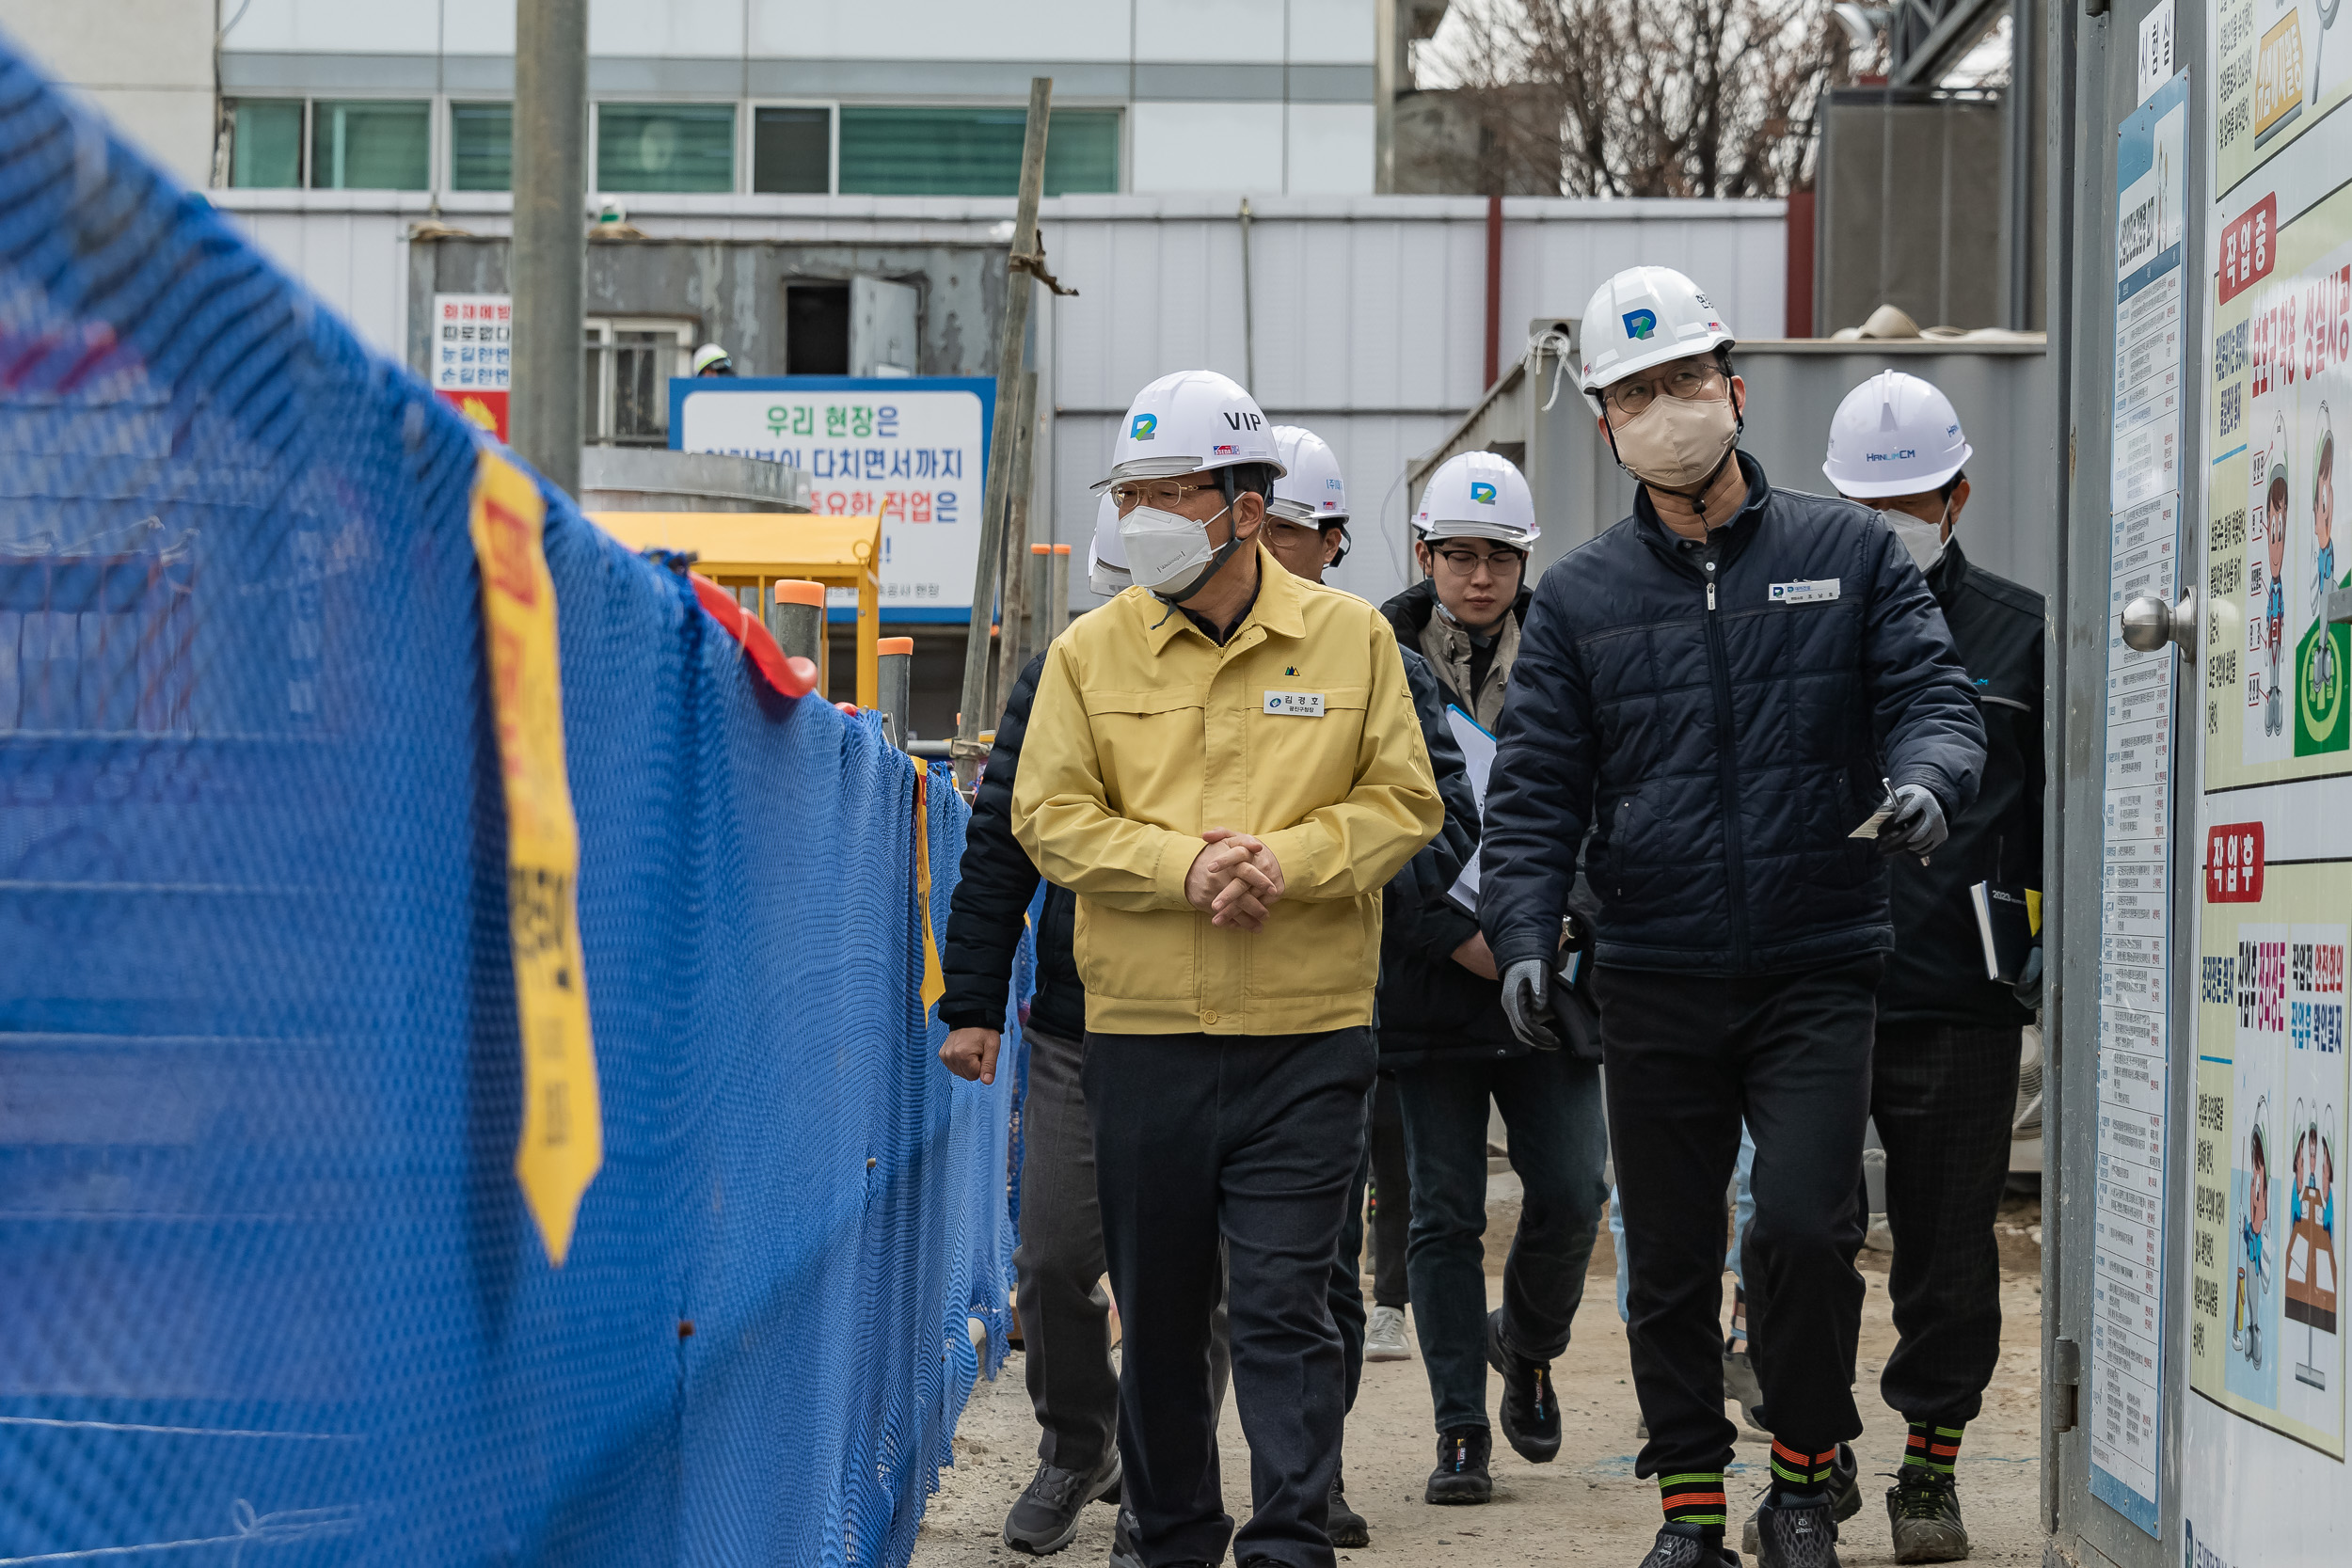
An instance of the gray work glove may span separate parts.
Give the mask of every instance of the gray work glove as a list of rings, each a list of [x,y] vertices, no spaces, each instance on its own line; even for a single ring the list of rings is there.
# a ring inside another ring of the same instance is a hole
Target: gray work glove
[[[2020,1004],[2027,1008],[2037,1010],[2041,1007],[2043,992],[2044,955],[2041,945],[2030,950],[2012,990]]]
[[[1502,976],[1502,1004],[1516,1037],[1532,1049],[1550,1052],[1562,1049],[1549,1004],[1552,976],[1549,963],[1540,958],[1515,961]]]
[[[1925,858],[1944,843],[1949,832],[1942,807],[1931,790],[1919,784],[1907,784],[1895,789],[1896,811],[1880,828],[1876,840],[1881,854],[1907,853]]]

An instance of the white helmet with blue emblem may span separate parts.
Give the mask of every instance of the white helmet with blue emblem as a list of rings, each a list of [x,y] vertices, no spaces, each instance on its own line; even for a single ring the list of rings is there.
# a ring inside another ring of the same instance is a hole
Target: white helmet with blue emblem
[[[1688,277],[1669,267],[1638,265],[1619,272],[1595,291],[1579,325],[1580,386],[1597,413],[1603,412],[1602,389],[1635,373],[1673,360],[1733,346],[1736,341],[1724,318]]]
[[[1457,453],[1431,474],[1413,519],[1414,530],[1423,543],[1451,538],[1485,538],[1523,549],[1540,535],[1529,486],[1519,469],[1503,456],[1485,450]]]

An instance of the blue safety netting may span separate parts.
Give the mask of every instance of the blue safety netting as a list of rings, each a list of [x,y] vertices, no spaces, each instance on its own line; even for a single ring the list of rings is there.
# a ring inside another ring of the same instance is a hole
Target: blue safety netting
[[[770,693],[678,578],[629,555],[552,494],[546,547],[558,594],[565,742],[581,844],[579,899],[606,1143],[564,1268],[550,1268],[514,1177],[520,1077],[506,912],[502,798],[484,677],[478,579],[466,520],[477,436],[233,234],[0,46],[0,1558],[237,1564],[903,1563],[975,1370],[967,1316],[1006,1338],[1009,1093],[947,1078],[921,1008],[915,768],[866,721]],[[928,788],[932,916],[943,931],[966,811],[941,775]]]

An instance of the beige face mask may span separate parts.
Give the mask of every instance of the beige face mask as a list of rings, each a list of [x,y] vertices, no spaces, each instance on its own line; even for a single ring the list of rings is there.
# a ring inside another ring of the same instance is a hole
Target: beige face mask
[[[1688,491],[1709,479],[1738,438],[1737,419],[1729,397],[1689,400],[1661,395],[1639,415],[1613,431],[1618,460],[1641,481],[1672,491]]]

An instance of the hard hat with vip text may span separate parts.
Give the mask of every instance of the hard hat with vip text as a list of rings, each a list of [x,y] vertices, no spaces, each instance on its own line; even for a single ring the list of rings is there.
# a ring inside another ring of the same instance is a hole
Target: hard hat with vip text
[[[1209,370],[1179,372],[1157,379],[1138,392],[1120,425],[1109,475],[1093,487],[1099,490],[1126,480],[1164,478],[1252,463],[1271,464],[1279,476],[1283,470],[1273,441],[1273,427],[1249,393],[1230,378]]]

